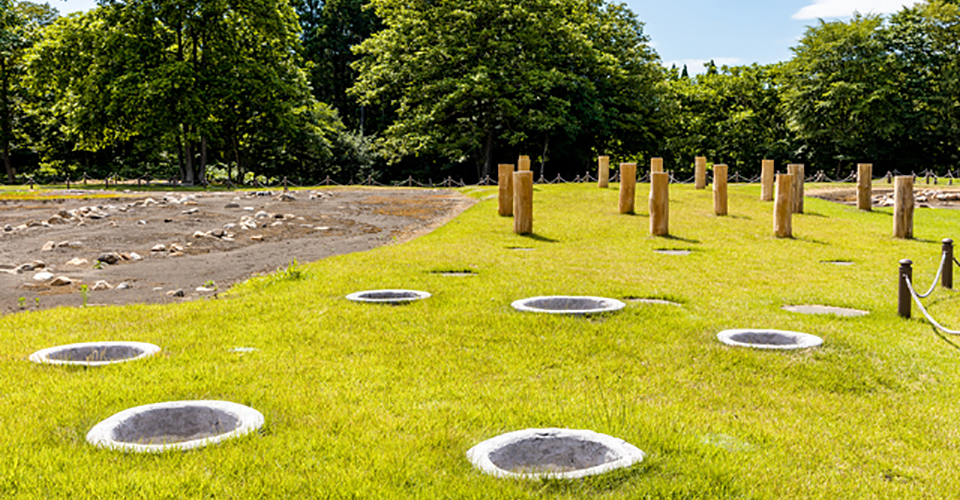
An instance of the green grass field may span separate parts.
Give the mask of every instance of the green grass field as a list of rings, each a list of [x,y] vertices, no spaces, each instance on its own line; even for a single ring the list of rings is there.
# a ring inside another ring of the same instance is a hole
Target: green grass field
[[[953,498],[960,489],[960,339],[939,335],[925,321],[896,316],[897,262],[911,257],[918,289],[929,287],[940,259],[940,239],[959,236],[960,211],[917,209],[914,241],[893,240],[890,208],[869,212],[810,198],[793,221],[795,239],[773,238],[772,203],[759,203],[759,186],[731,185],[729,217],[712,216],[712,194],[686,185],[671,185],[670,239],[649,237],[645,185],[638,186],[638,215],[617,214],[617,189],[599,190],[593,185],[536,186],[534,236],[513,235],[511,219],[496,216],[496,187],[463,189],[483,201],[443,227],[414,241],[308,264],[302,277],[291,271],[251,280],[218,299],[176,305],[62,309],[0,317],[0,498],[738,498]],[[500,480],[477,472],[464,456],[467,448],[502,433],[532,427],[588,429],[622,438],[643,450],[648,457],[632,469],[576,481]],[[187,452],[138,455],[92,448],[83,438],[96,423],[128,407],[186,399],[223,399],[257,408],[267,419],[261,432],[219,445]],[[144,361],[87,369],[35,365],[26,360],[32,352],[53,345],[98,340],[137,340],[161,345],[162,354]],[[683,303],[682,307],[630,303],[619,313],[590,317],[563,317],[518,313],[509,306],[517,298],[555,294],[661,298]],[[798,352],[772,352],[726,347],[715,336],[728,328],[774,328],[812,333],[825,339],[823,348]],[[357,304],[343,299],[350,292],[379,288],[408,288],[432,292],[433,298],[403,306]],[[953,291],[940,290],[924,302],[944,325],[960,329],[960,302]],[[789,304],[823,304],[871,311],[864,319],[798,315],[779,309]],[[694,250],[690,256],[665,256],[653,252],[661,248]],[[444,277],[435,271],[473,270],[475,277]],[[829,260],[852,260],[854,267],[825,264]],[[234,346],[259,349],[245,354],[230,352]]]

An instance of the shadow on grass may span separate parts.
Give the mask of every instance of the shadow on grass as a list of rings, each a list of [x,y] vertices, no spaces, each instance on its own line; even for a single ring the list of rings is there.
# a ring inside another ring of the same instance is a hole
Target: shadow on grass
[[[560,241],[555,239],[550,238],[533,233],[525,234],[520,236],[536,241],[550,243],[555,243]]]
[[[678,241],[693,244],[700,244],[701,242],[700,240],[685,238],[679,236],[673,235],[666,235],[664,236],[659,236],[656,238],[660,238],[673,241]]]
[[[797,215],[804,215],[812,217],[829,218],[828,216],[817,212],[806,212]]]

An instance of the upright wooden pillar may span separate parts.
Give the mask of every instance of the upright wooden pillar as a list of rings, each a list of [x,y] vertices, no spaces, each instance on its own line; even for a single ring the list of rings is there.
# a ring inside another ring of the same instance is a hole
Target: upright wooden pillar
[[[857,201],[857,205],[860,210],[871,211],[872,207],[872,164],[858,164],[858,178]]]
[[[774,219],[773,223],[775,235],[780,238],[788,238],[792,237],[793,190],[794,184],[794,179],[793,175],[785,174],[778,174],[776,177],[776,183],[774,213]]]
[[[664,172],[663,165],[663,158],[651,158],[651,173],[658,172]]]
[[[651,235],[656,236],[665,236],[669,234],[669,174],[664,172],[653,172],[651,175],[651,186],[649,198],[650,228]]]
[[[724,164],[718,164],[713,166],[713,189],[714,211],[715,215],[724,216],[728,214],[728,207],[727,184],[728,178],[727,173],[728,167]]]
[[[913,239],[913,226],[914,204],[913,188],[914,180],[912,176],[896,176],[894,182],[895,197],[894,204],[894,214],[893,218],[894,228],[894,237],[904,239]]]
[[[622,214],[633,213],[635,208],[636,172],[637,167],[635,163],[620,163],[620,170],[619,212]]]
[[[599,188],[604,189],[608,188],[609,180],[609,156],[599,156],[598,161],[598,179],[599,177],[598,186]]]
[[[774,160],[762,160],[761,183],[761,201],[773,201],[774,189],[775,171]]]
[[[706,185],[706,158],[698,156],[699,157],[695,157],[695,189],[705,189]]]
[[[794,176],[794,188],[792,192],[793,206],[793,213],[803,214],[804,182],[804,164],[790,164],[788,167],[788,173]]]
[[[513,173],[513,181],[514,193],[513,197],[514,205],[514,232],[518,234],[528,234],[533,232],[533,172],[528,170]]]
[[[530,161],[529,156],[520,156],[518,160],[518,171],[530,171]]]
[[[510,164],[498,164],[498,185],[499,189],[498,200],[498,212],[500,216],[513,216],[513,177],[514,165]]]

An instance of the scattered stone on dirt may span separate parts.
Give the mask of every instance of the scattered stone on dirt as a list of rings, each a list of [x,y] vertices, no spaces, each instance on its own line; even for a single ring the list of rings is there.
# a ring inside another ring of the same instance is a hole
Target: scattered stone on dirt
[[[271,272],[295,259],[306,263],[341,253],[365,250],[396,241],[404,241],[440,225],[470,206],[475,201],[453,191],[400,189],[336,189],[329,192],[312,191],[294,192],[297,199],[280,203],[274,193],[207,192],[193,198],[179,194],[105,193],[115,198],[86,199],[42,197],[26,200],[0,199],[0,227],[10,226],[10,231],[0,231],[0,283],[0,314],[19,312],[18,297],[24,297],[31,302],[40,297],[40,309],[83,304],[76,283],[92,284],[101,280],[118,286],[98,291],[97,304],[166,303],[172,300],[163,290],[186,290],[186,299],[212,295],[193,291],[208,281],[217,283],[218,293],[255,274]],[[31,277],[46,266],[56,275],[69,273],[73,286],[51,287],[49,281],[35,282]],[[121,260],[138,261],[135,265],[89,265],[103,253],[116,253]],[[191,215],[180,215],[190,202],[195,202],[199,211]],[[46,241],[57,242],[53,251],[39,252]],[[32,262],[43,254],[49,266]],[[52,223],[41,229],[45,222],[56,221],[55,214],[66,223]],[[101,213],[109,217],[95,220],[88,215]],[[74,197],[91,192],[61,192]],[[211,237],[193,238],[198,230]],[[62,250],[64,241],[71,242],[69,251]],[[237,203],[238,208],[224,209],[228,203]],[[250,239],[251,235],[263,236],[262,242]],[[258,210],[268,215],[255,220]],[[161,251],[152,252],[152,247],[160,245]],[[241,205],[248,205],[249,210],[239,210]],[[166,196],[168,201],[156,202]]]
[[[12,225],[8,224],[7,223],[4,227],[4,231],[7,232],[12,232],[14,228],[13,227]]]
[[[48,241],[42,246],[41,251],[42,252],[46,252],[51,251],[55,248],[56,244],[56,242],[52,241]]]
[[[240,207],[239,203],[234,202],[230,202],[225,205],[224,208],[229,209],[240,208]]]
[[[919,208],[960,208],[960,190],[951,187],[950,189],[914,189],[914,205]],[[857,192],[855,187],[849,188],[830,188],[814,189],[808,192],[809,196],[849,205],[856,205],[857,199]],[[892,187],[878,187],[876,181],[872,190],[872,207],[893,207],[895,203],[894,194]]]
[[[156,244],[151,248],[151,252],[162,252],[166,251],[166,246],[163,244]]]
[[[179,290],[173,290],[166,293],[168,296],[179,297],[185,297],[185,292],[181,289],[177,289]]]
[[[91,290],[95,291],[108,290],[114,288],[106,281],[104,280],[100,280],[95,283],[91,289]]]
[[[288,192],[283,192],[275,199],[278,201],[284,202],[295,201],[296,197],[292,194]]]
[[[50,286],[56,287],[60,287],[70,285],[73,283],[73,280],[65,276],[59,276],[50,281]]]
[[[33,278],[34,281],[46,281],[51,279],[54,277],[53,273],[52,273],[48,271],[44,271],[34,275]]]
[[[249,238],[253,241],[263,241],[264,238],[263,235],[254,235]]]
[[[121,261],[122,257],[118,254],[114,252],[107,252],[99,255],[97,258],[98,261],[109,265],[114,265]]]

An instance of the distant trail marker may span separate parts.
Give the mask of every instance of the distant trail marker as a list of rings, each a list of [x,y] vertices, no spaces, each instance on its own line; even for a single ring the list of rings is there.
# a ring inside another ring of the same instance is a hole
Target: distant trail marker
[[[914,181],[912,176],[896,176],[894,184],[895,188],[894,213],[893,221],[894,227],[893,232],[895,238],[906,239],[913,239],[913,226],[914,204],[913,187]]]
[[[728,167],[724,164],[718,164],[713,166],[713,189],[714,211],[715,215],[720,216],[724,216],[728,214],[728,205],[727,184],[728,178],[727,173]]]
[[[498,167],[498,185],[499,189],[498,202],[498,212],[500,216],[513,216],[513,177],[514,165],[510,164],[500,164]]]
[[[620,163],[620,180],[619,203],[619,212],[622,214],[634,213],[635,207],[636,175],[636,163]]]
[[[529,234],[533,232],[533,172],[528,170],[513,172],[514,202],[514,232],[517,234]]]
[[[761,185],[761,201],[773,201],[774,191],[775,170],[774,161],[772,160],[762,160]]]
[[[858,177],[857,200],[859,210],[872,211],[872,164],[858,164]]]
[[[695,158],[695,189],[699,190],[701,189],[705,189],[706,185],[706,158],[699,156]]]
[[[776,187],[774,213],[774,231],[776,236],[780,238],[788,238],[792,237],[792,212],[793,204],[792,197],[793,193],[794,177],[788,174],[778,174],[776,177]]]
[[[651,235],[656,236],[667,236],[669,233],[669,174],[662,172],[651,173],[651,188],[649,198],[650,228]]]
[[[607,189],[609,182],[609,156],[599,156],[598,159],[598,187],[602,189]]]

